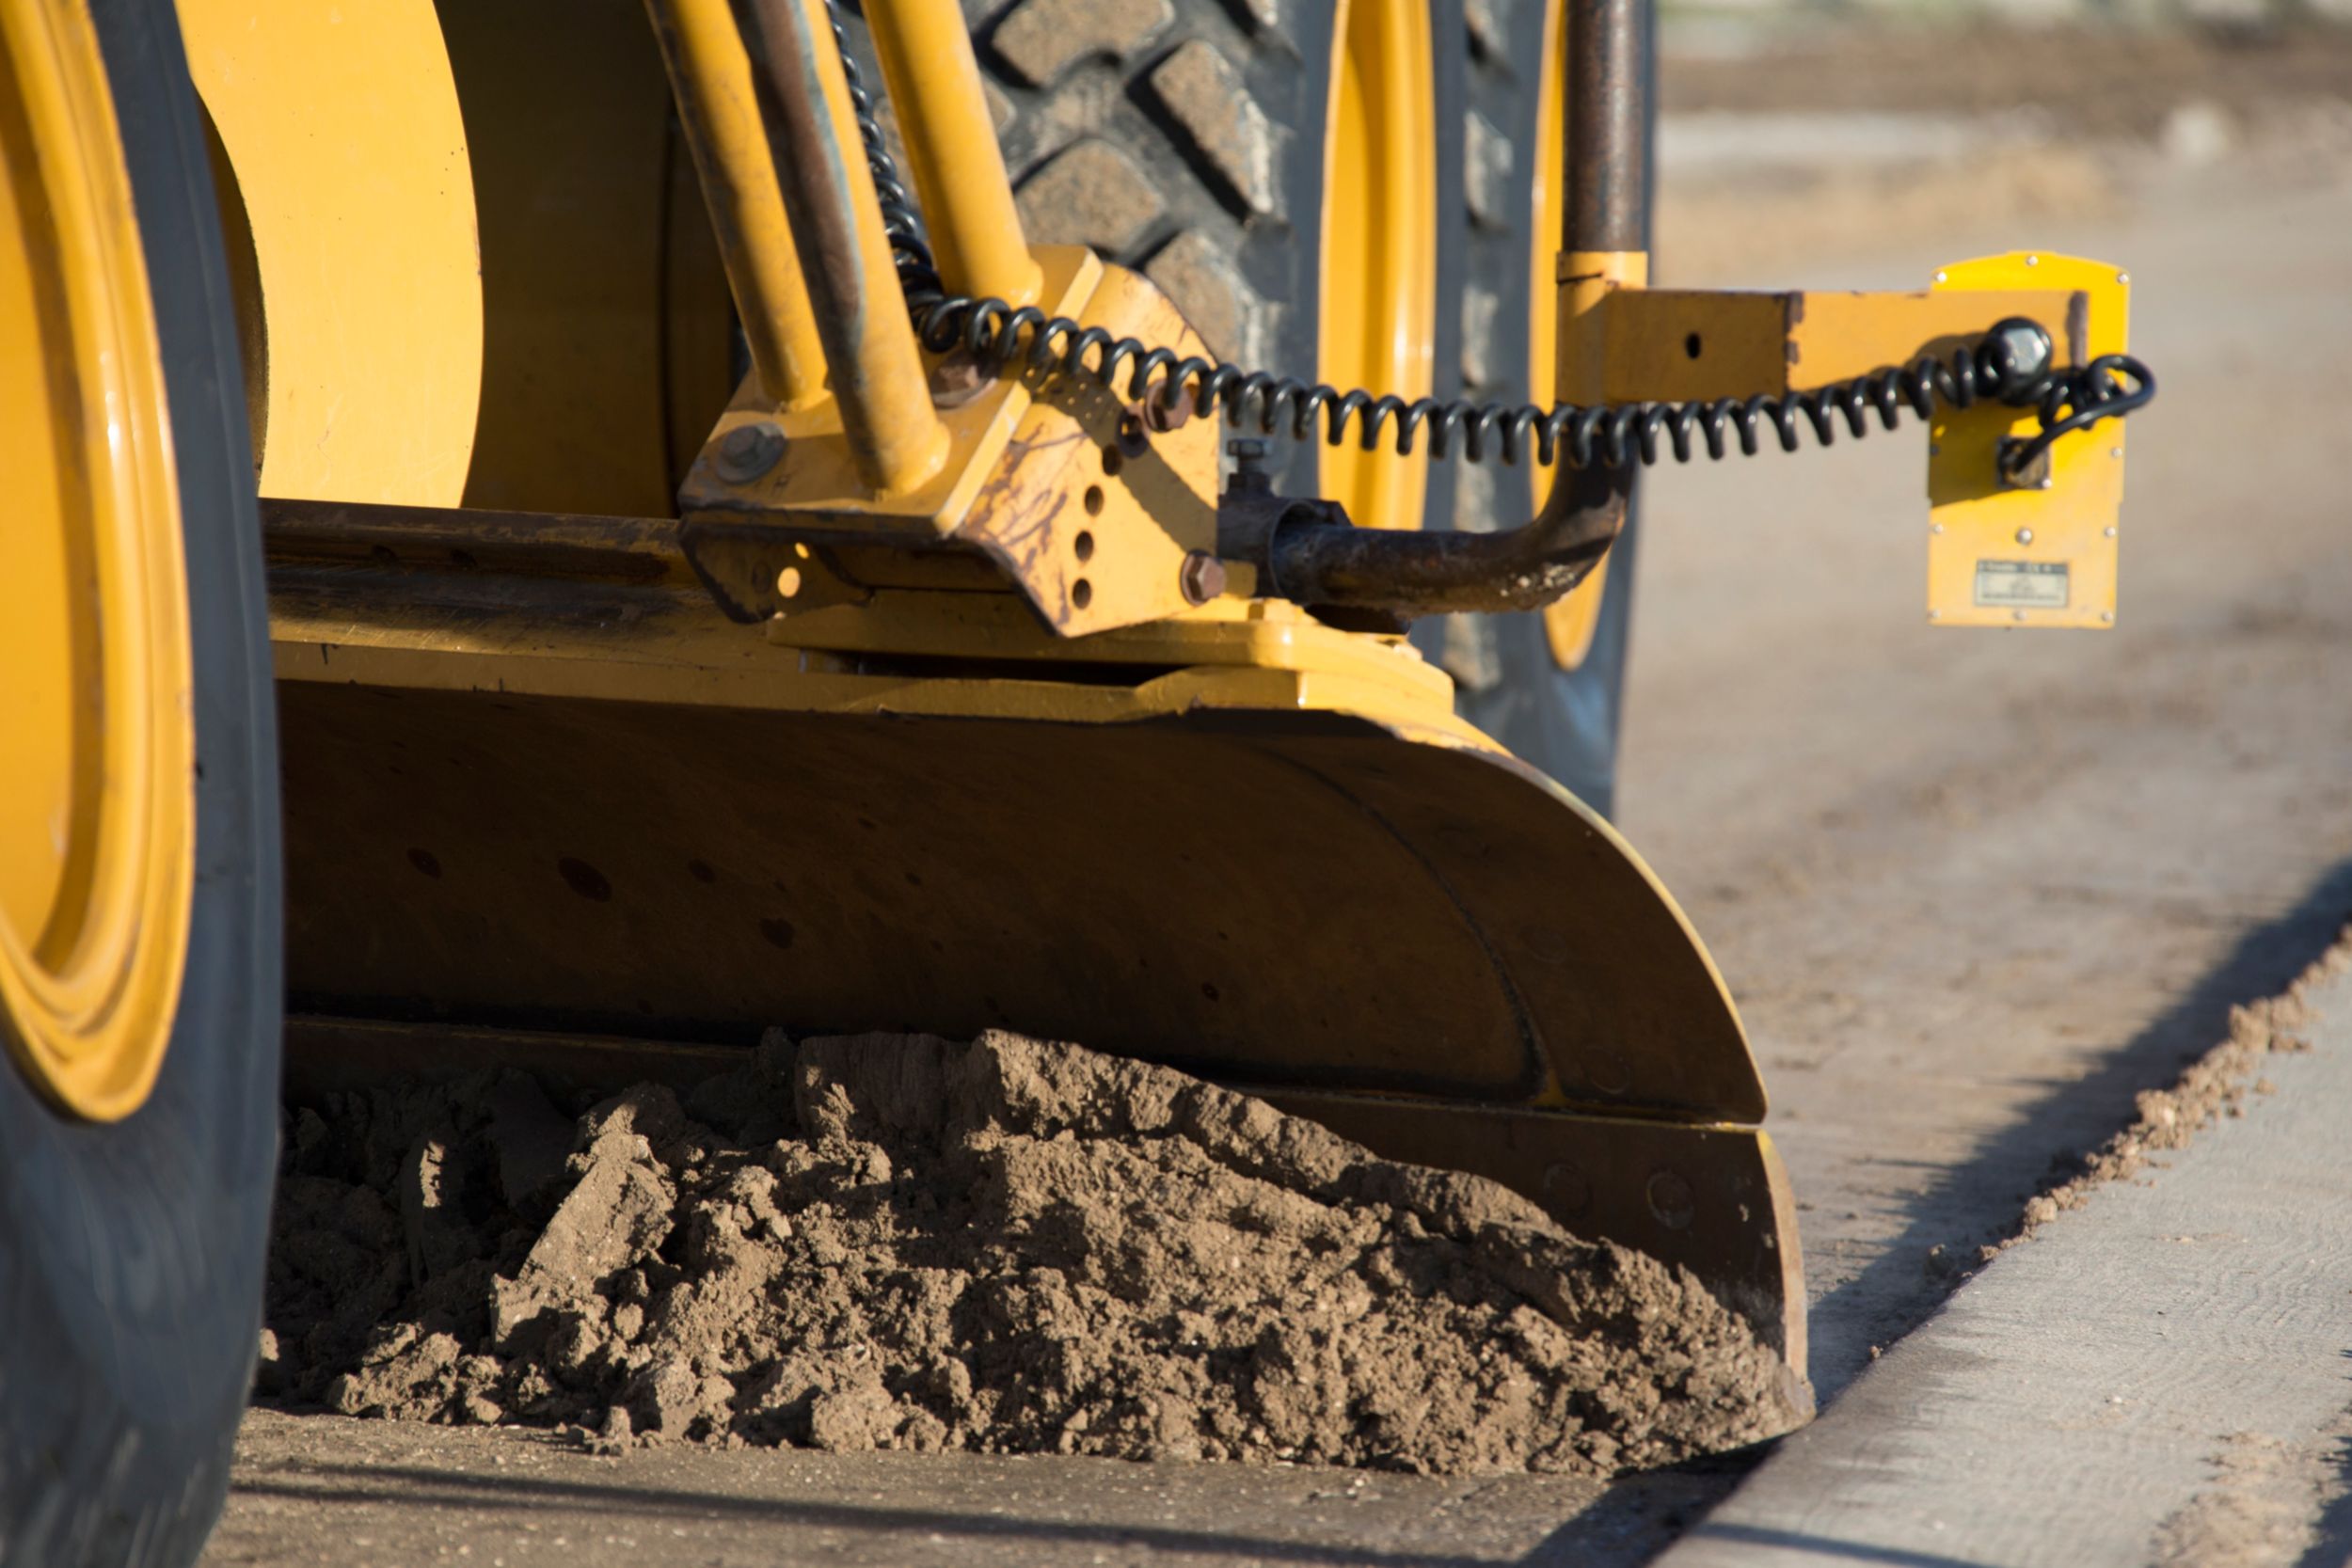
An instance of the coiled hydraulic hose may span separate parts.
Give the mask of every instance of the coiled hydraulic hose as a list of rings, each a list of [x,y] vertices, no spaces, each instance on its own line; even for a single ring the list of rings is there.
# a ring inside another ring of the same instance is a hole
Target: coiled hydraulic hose
[[[833,2],[828,0],[861,138],[881,200],[885,231],[918,338],[931,353],[964,352],[984,366],[1048,375],[1090,376],[1126,401],[1175,405],[1268,436],[1346,444],[1352,430],[1361,450],[1376,451],[1387,437],[1399,454],[1410,454],[1425,434],[1430,455],[1583,468],[1656,465],[1670,451],[1677,462],[1759,454],[1768,435],[1787,452],[1797,451],[1807,430],[1823,448],[1834,444],[1840,420],[1855,439],[1868,435],[1872,415],[1884,429],[1897,429],[1906,410],[1926,421],[1941,404],[1963,411],[1986,399],[2040,410],[2041,431],[2003,451],[2005,474],[2021,475],[2064,435],[2136,410],[2153,399],[2157,384],[2148,367],[2129,355],[2103,356],[2079,368],[2053,369],[2054,346],[2040,325],[2013,317],[1953,352],[1787,395],[1555,407],[1382,395],[1222,364],[1003,300],[946,293],[919,214],[888,150]]]

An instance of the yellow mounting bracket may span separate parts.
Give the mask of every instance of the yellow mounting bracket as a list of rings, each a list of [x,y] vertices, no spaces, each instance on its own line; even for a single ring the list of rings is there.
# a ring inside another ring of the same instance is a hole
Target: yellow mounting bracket
[[[1948,266],[1923,292],[1760,293],[1645,289],[1634,282],[1603,280],[1604,295],[1581,309],[1563,384],[1613,403],[1786,397],[1933,355],[1942,359],[2006,317],[2028,317],[2050,332],[2058,367],[2078,367],[2126,349],[2128,277],[2112,264],[2022,251]],[[1964,413],[1940,407],[1931,425],[1929,619],[1938,626],[2106,626],[2114,623],[2123,420],[2107,420],[2059,439],[2023,487],[2002,478],[2001,443],[2039,433],[2039,410],[1983,402]]]
[[[2126,420],[2107,420],[2059,438],[2021,485],[2000,479],[2001,443],[2029,438],[2041,429],[2037,411],[1982,403],[1969,411],[1941,410],[1932,424],[1929,468],[1930,525],[1927,615],[1932,624],[1948,626],[2106,627],[2115,621]],[[1936,274],[1935,290],[1943,292],[2036,288],[2067,290],[2073,301],[2064,322],[2047,322],[2063,363],[2078,364],[2126,349],[2129,275],[2107,263],[2040,253],[2020,252],[1949,265]]]
[[[905,493],[876,492],[864,483],[835,401],[779,410],[748,381],[680,487],[685,553],[731,615],[756,621],[867,601],[877,589],[1018,591],[1050,631],[1070,638],[1184,613],[1207,596],[1197,560],[1215,550],[1218,445],[1214,420],[1147,422],[1152,412],[1127,404],[1092,376],[997,374],[926,355],[938,417],[948,436],[947,457],[928,479]],[[1083,247],[1040,246],[1046,307],[1113,333],[1200,352],[1173,306],[1142,277],[1104,264]]]

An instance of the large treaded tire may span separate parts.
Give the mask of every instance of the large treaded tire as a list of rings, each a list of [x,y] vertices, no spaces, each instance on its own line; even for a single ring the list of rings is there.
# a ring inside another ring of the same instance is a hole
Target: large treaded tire
[[[273,713],[259,528],[235,328],[200,126],[172,7],[162,0],[91,0],[120,128],[161,341],[183,523],[195,674],[198,822],[191,946],[172,1039],[151,1100],[119,1124],[89,1124],[60,1117],[13,1069],[0,1064],[0,1563],[27,1568],[117,1568],[193,1563],[221,1507],[257,1343],[275,1149],[280,1006],[280,883]]]

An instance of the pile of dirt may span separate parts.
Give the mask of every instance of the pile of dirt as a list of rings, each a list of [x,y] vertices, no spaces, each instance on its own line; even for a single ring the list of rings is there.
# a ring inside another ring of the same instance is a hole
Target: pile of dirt
[[[743,1066],[687,1094],[644,1084],[570,1117],[518,1071],[336,1096],[290,1113],[259,1392],[272,1402],[437,1422],[572,1424],[597,1446],[656,1441],[1295,1461],[1447,1473],[1524,1469],[1604,1474],[1749,1444],[1797,1424],[1805,1394],[1747,1327],[1689,1275],[1621,1247],[1575,1240],[1528,1202],[1490,1181],[1379,1160],[1316,1125],[1168,1069],[994,1032],[965,1045],[920,1036],[768,1040]]]

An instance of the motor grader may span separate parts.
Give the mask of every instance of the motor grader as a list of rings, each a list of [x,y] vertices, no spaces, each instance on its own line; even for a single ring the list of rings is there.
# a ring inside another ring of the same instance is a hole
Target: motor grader
[[[8,686],[0,847],[0,1560],[39,1564],[189,1561],[217,1511],[253,1361],[282,1062],[388,1075],[457,1062],[627,1062],[677,1048],[749,1047],[764,1029],[1018,1030],[1167,1062],[1249,1088],[1393,1156],[1496,1177],[1564,1221],[1692,1269],[1804,1373],[1804,1301],[1792,1208],[1737,1011],[1689,922],[1607,819],[1635,473],[1657,460],[1736,459],[1917,419],[1929,440],[1928,616],[1943,626],[2101,626],[2113,622],[2122,423],[2154,383],[2124,352],[2126,277],[2108,265],[2023,252],[1949,267],[1917,293],[1718,293],[1647,287],[1651,19],[1633,0],[1021,0],[967,20],[951,0],[0,0],[0,434],[11,492],[0,641]]]

